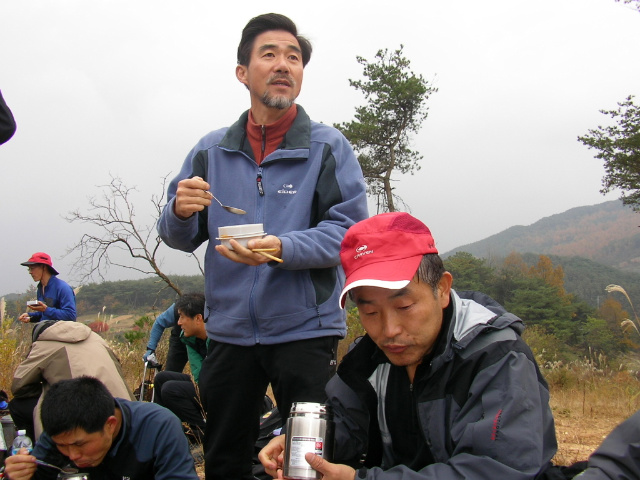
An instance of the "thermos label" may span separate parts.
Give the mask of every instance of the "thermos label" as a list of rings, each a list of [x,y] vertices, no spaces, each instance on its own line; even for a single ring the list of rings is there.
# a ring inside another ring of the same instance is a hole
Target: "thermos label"
[[[291,438],[290,449],[290,461],[289,466],[292,467],[309,468],[309,464],[305,459],[305,454],[308,452],[321,456],[323,455],[323,447],[324,439],[320,437],[298,436],[294,436]]]

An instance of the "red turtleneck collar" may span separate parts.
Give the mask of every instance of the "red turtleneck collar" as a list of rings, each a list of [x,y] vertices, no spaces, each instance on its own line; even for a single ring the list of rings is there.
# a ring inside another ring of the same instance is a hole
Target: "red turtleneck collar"
[[[249,141],[253,151],[256,162],[259,166],[263,159],[278,148],[282,142],[285,135],[290,128],[296,117],[297,113],[297,107],[295,102],[282,117],[274,123],[267,125],[260,125],[255,122],[251,110],[249,114],[246,129]]]

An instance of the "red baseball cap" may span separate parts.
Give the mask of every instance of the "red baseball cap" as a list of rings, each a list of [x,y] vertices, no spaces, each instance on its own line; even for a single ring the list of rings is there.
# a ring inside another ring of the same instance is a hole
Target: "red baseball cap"
[[[51,256],[43,252],[37,252],[30,257],[28,261],[21,263],[22,266],[28,266],[38,264],[42,264],[46,265],[50,268],[52,275],[58,275],[58,272],[53,268],[52,263]]]
[[[400,289],[405,287],[416,274],[423,255],[437,253],[434,240],[428,227],[416,218],[404,212],[391,212],[377,215],[357,223],[349,228],[341,244],[340,258],[346,275],[345,285],[340,296],[340,307],[344,308],[346,294],[349,290],[361,286],[373,286],[391,289]]]

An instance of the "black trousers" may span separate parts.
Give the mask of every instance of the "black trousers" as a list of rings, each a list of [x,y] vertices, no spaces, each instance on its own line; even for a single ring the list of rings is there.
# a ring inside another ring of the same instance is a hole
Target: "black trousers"
[[[186,345],[180,340],[181,328],[177,323],[170,331],[169,344],[168,352],[165,367],[165,371],[178,372],[183,372],[185,366],[188,360],[188,355]]]
[[[172,411],[183,423],[187,423],[194,438],[198,440],[202,437],[205,425],[203,409],[195,386],[190,376],[182,373],[166,371],[161,371],[156,374],[154,381],[155,396],[154,401]]]
[[[16,431],[24,429],[26,432],[27,436],[33,440],[34,444],[37,439],[35,437],[33,416],[39,397],[19,397],[17,398],[13,398],[9,403],[9,409]]]
[[[204,442],[206,480],[225,480],[252,479],[252,456],[259,429],[259,419],[267,386],[271,383],[278,408],[284,419],[288,416],[291,404],[299,401],[324,402],[326,398],[324,388],[327,382],[336,371],[338,337],[323,337],[276,345],[259,345],[245,347],[221,343],[210,340],[208,354],[202,365],[199,381],[201,398],[206,411],[206,424]]]

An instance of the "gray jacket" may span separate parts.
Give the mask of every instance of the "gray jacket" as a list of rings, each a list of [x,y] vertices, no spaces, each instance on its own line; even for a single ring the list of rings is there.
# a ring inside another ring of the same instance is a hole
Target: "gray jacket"
[[[548,388],[528,347],[520,337],[523,327],[522,321],[485,295],[474,292],[452,292],[450,305],[445,311],[444,332],[434,348],[433,356],[419,366],[410,392],[389,390],[387,382],[392,374],[401,374],[404,368],[392,365],[367,335],[346,355],[338,370],[327,386],[328,401],[335,411],[336,427],[335,463],[348,463],[355,468],[362,467],[358,474],[360,478],[377,479],[410,478],[424,480],[497,479],[530,480],[547,467],[557,448],[553,418],[548,404],[549,396]],[[405,412],[417,415],[423,438],[434,461],[414,471],[407,466],[398,464],[387,421],[391,411],[396,416],[405,414],[397,403],[403,395],[415,395],[414,412]]]
[[[640,479],[640,410],[615,428],[589,458],[587,469],[574,479],[579,480],[608,480],[612,479],[629,480]]]

